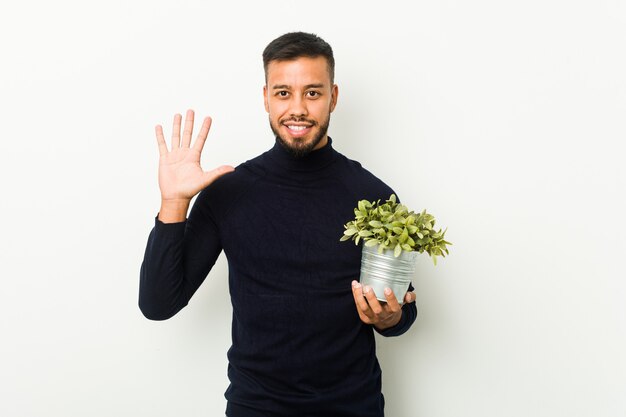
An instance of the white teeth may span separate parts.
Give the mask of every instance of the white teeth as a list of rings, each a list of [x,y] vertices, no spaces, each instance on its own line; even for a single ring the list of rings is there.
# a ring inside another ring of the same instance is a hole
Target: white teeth
[[[291,130],[300,131],[305,129],[308,127],[304,126],[286,126]]]

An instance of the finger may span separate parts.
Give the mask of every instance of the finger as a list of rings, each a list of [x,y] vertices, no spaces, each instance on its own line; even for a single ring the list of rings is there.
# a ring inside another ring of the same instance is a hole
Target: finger
[[[234,171],[234,167],[228,165],[224,165],[204,173],[205,181],[205,187],[212,183],[214,181],[221,176]]]
[[[190,146],[193,129],[194,121],[194,111],[190,109],[186,112],[185,124],[184,125],[181,147],[185,147],[187,148]]]
[[[163,130],[161,125],[156,125],[155,130],[156,135],[159,151],[159,155],[162,156],[166,155],[168,152],[167,145],[163,134]]]
[[[391,289],[389,288],[385,288],[384,293],[385,297],[387,301],[387,310],[392,313],[396,313],[396,312],[400,311],[401,308],[395,295]]]
[[[404,298],[406,304],[407,303],[412,303],[416,301],[416,296],[414,292],[407,292]]]
[[[370,308],[375,315],[382,313],[383,309],[372,288],[366,285],[363,289],[363,293],[368,303]]]
[[[364,297],[361,284],[356,281],[352,281],[352,291],[355,303],[360,315],[363,315],[370,318],[373,313],[372,312],[369,305]]]
[[[181,127],[182,115],[178,114],[177,113],[174,117],[172,135],[172,142],[171,149],[173,150],[180,147],[180,131]]]
[[[205,117],[201,128],[194,144],[194,149],[201,153],[209,132],[213,120],[209,117]]]

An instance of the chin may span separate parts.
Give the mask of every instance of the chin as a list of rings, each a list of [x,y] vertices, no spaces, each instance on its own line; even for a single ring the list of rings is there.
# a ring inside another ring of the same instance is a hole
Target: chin
[[[281,135],[277,136],[277,137],[282,146],[290,152],[294,157],[300,158],[305,156],[312,152],[321,140],[321,138],[316,141],[315,138],[308,139],[300,138],[290,138],[286,139]]]
[[[270,119],[270,128],[281,145],[294,156],[298,158],[306,156],[316,148],[325,136],[328,127],[328,123],[316,127],[313,132],[309,132],[306,136],[293,138],[286,127],[282,126],[277,128]]]

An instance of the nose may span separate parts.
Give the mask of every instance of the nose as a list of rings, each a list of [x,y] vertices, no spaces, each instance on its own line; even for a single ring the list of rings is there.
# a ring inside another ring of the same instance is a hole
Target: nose
[[[291,101],[289,110],[290,116],[295,117],[305,117],[308,113],[306,102],[303,98],[298,95],[294,95],[293,99]]]

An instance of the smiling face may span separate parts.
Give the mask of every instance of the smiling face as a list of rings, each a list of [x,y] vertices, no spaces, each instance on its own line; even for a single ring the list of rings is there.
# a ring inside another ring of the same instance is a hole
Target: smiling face
[[[265,108],[269,115],[270,125],[279,142],[295,156],[300,157],[326,145],[328,140],[327,131],[330,119],[330,114],[335,108],[339,89],[331,81],[326,59],[320,56],[315,58],[301,57],[294,60],[278,61],[271,61],[267,68],[267,80],[263,90],[264,96]]]

